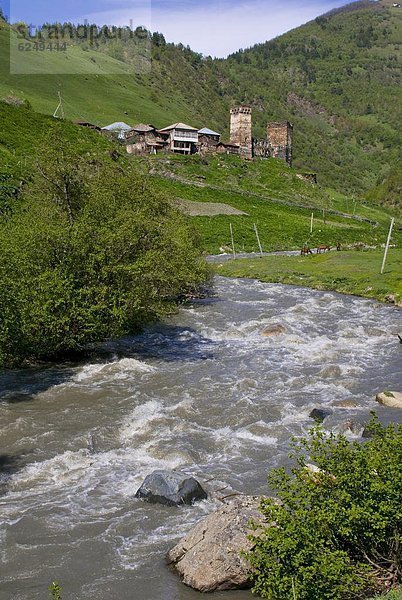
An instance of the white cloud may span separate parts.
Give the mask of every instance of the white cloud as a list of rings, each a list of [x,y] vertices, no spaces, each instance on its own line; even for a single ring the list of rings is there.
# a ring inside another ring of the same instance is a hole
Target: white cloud
[[[144,25],[150,30],[162,32],[168,41],[189,45],[192,49],[207,55],[223,57],[232,52],[272,38],[312,19],[331,8],[345,3],[338,0],[331,2],[317,2],[317,0],[306,0],[302,3],[292,0],[280,3],[276,0],[242,0],[236,5],[225,0],[218,2],[193,5],[183,2],[173,5],[168,2],[151,6],[148,2],[135,3],[134,9],[110,10],[80,16],[91,22],[126,25],[132,21],[135,27],[139,24]]]

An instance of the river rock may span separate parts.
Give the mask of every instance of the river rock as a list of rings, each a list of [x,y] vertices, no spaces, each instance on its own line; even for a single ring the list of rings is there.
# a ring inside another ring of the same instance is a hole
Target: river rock
[[[358,405],[355,401],[351,400],[339,400],[341,401],[336,401],[332,402],[332,406],[334,406],[338,408],[345,408],[349,409],[352,408],[356,408]]]
[[[377,394],[376,399],[379,403],[385,406],[393,408],[402,408],[402,392],[389,391],[385,391]]]
[[[202,520],[175,546],[167,553],[167,562],[174,567],[182,579],[183,583],[201,592],[211,592],[216,590],[245,589],[250,587],[249,572],[249,566],[246,560],[241,556],[241,552],[251,548],[251,542],[246,538],[251,532],[248,524],[251,519],[258,523],[263,523],[263,515],[258,511],[261,497],[237,496],[225,504],[219,509]]]
[[[265,337],[271,337],[279,335],[286,332],[286,328],[282,325],[280,324],[274,324],[266,326],[261,332],[261,335]]]
[[[338,377],[342,376],[342,371],[339,365],[329,365],[325,367],[319,372],[319,376],[327,378]]]
[[[351,420],[347,420],[335,426],[332,430],[335,433],[345,434],[346,433],[351,433],[358,436],[362,436],[364,429],[364,425],[358,422]]]
[[[170,506],[177,506],[181,504],[191,504],[195,501],[202,500],[207,498],[207,494],[198,481],[193,477],[178,471],[156,470],[147,476],[141,486],[137,491],[135,496],[152,503],[158,503]]]
[[[323,422],[326,418],[332,414],[332,410],[331,409],[319,408],[315,408],[310,412],[309,417],[320,423]]]

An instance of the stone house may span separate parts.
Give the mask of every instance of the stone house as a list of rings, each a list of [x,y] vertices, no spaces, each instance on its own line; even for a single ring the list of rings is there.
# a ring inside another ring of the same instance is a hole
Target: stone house
[[[165,148],[167,144],[166,140],[161,136],[153,125],[140,123],[131,128],[125,135],[127,151],[130,154],[136,155],[155,154]]]
[[[201,154],[205,154],[217,151],[217,147],[220,142],[220,134],[206,127],[204,127],[198,131],[198,152]]]

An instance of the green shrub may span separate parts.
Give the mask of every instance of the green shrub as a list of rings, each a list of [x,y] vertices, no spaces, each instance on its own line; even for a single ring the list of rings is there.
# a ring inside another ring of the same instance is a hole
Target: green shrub
[[[142,174],[124,162],[120,164],[95,154],[78,155],[74,146],[64,141],[62,149],[56,150],[58,143],[51,143],[37,152],[41,157],[22,195],[13,205],[13,210],[0,219],[0,365],[11,366],[32,359],[47,359],[82,350],[87,344],[138,330],[143,325],[168,313],[179,295],[196,286],[206,277],[206,268],[201,260],[195,236],[184,216],[177,212],[163,196],[155,192]]]
[[[62,596],[61,595],[62,589],[60,585],[56,582],[52,582],[52,583],[49,587],[50,596],[51,600],[62,600]]]
[[[268,478],[281,503],[265,498],[261,504],[261,510],[268,525],[253,535],[253,547],[248,557],[253,569],[254,593],[271,600],[334,600],[372,597],[376,592],[385,591],[401,582],[402,564],[402,550],[400,543],[402,522],[402,426],[390,425],[384,428],[374,418],[370,426],[372,437],[367,442],[349,441],[342,435],[325,434],[318,428],[312,431],[308,438],[294,444],[293,458],[297,465],[288,473],[283,469],[274,470]],[[312,470],[307,467],[309,460],[320,470]]]

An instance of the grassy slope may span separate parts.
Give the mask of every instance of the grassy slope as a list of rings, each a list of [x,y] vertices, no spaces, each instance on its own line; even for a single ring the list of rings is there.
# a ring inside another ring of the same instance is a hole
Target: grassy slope
[[[381,183],[370,191],[367,195],[367,199],[373,201],[391,209],[394,214],[402,218],[402,204],[401,200],[402,192],[402,173],[400,169],[395,168]]]
[[[63,145],[63,140],[73,142],[78,153],[88,153],[108,155],[110,151],[116,148],[115,144],[104,137],[95,132],[49,116],[40,114],[22,107],[18,108],[0,102],[0,203],[3,189],[1,185],[2,179],[11,177],[10,183],[18,190],[21,180],[25,179],[30,174],[33,162],[38,158],[36,154],[36,146],[43,144],[44,139],[53,131],[59,144]]]
[[[324,290],[332,290],[342,293],[353,294],[383,301],[388,294],[394,294],[397,302],[402,302],[402,249],[391,249],[388,258],[384,274],[380,276],[380,270],[383,251],[361,251],[335,252],[305,257],[272,256],[259,259],[245,259],[229,262],[219,267],[219,273],[228,276],[254,278],[267,282],[281,283],[306,286]]]
[[[139,121],[150,122],[155,121],[159,123],[190,117],[186,102],[178,95],[162,103],[155,97],[151,86],[145,85],[140,75],[133,74],[129,65],[98,52],[86,52],[79,47],[70,47],[67,52],[24,53],[21,60],[29,60],[31,72],[45,64],[50,74],[9,75],[9,53],[10,33],[7,26],[0,22],[0,98],[9,94],[28,99],[36,111],[52,114],[58,104],[57,92],[61,91],[63,97],[65,114],[68,119],[83,119],[92,121],[103,126],[114,121],[122,120],[134,123]],[[65,62],[66,74],[51,74],[63,68]],[[12,33],[12,43],[17,45],[17,37]],[[107,75],[112,69],[113,75]],[[90,59],[95,58],[96,64]]]
[[[228,156],[212,156],[208,158],[175,156],[167,157],[160,156],[140,161],[147,165],[157,187],[175,198],[203,202],[223,202],[245,212],[249,216],[192,217],[201,234],[205,251],[216,254],[222,247],[230,247],[230,223],[234,229],[235,244],[238,251],[254,251],[258,249],[253,225],[257,225],[264,250],[298,249],[305,244],[314,247],[321,243],[336,244],[337,240],[344,244],[362,242],[372,245],[380,245],[386,238],[386,232],[389,222],[389,213],[373,205],[355,204],[350,198],[297,179],[297,170],[287,168],[282,161],[272,159],[246,162],[239,158]],[[380,223],[378,227],[359,221],[342,217],[329,211],[329,209],[356,214]],[[315,214],[314,234],[310,236],[310,220],[312,210]],[[402,244],[401,234],[395,230],[395,243]],[[326,211],[324,225],[322,208]]]
[[[313,21],[274,40],[234,55],[225,60],[204,60],[187,49],[174,46],[154,47],[152,68],[149,74],[136,75],[130,73],[130,65],[99,52],[85,52],[80,48],[73,48],[67,63],[78,70],[90,67],[94,75],[9,76],[7,58],[8,37],[6,30],[0,31],[0,97],[10,92],[30,99],[36,109],[52,113],[57,103],[57,90],[63,91],[67,118],[85,118],[101,124],[117,120],[153,122],[158,126],[180,119],[198,125],[208,125],[227,134],[229,105],[246,100],[253,106],[254,134],[262,136],[267,120],[290,118],[295,124],[295,163],[298,168],[318,171],[321,183],[331,187],[360,193],[381,182],[398,160],[400,110],[400,49],[402,10],[383,7],[384,3],[359,3],[358,10],[343,10],[332,16]],[[50,67],[62,58],[45,53]],[[103,75],[111,66],[122,74]]]
[[[134,160],[140,169],[148,169],[152,177],[153,185],[170,197],[205,202],[222,202],[245,212],[249,216],[237,216],[193,217],[192,220],[200,232],[205,252],[218,253],[221,247],[228,247],[230,243],[229,224],[233,225],[237,250],[254,251],[257,247],[253,224],[257,225],[264,250],[299,248],[306,243],[313,247],[321,243],[335,244],[339,240],[343,245],[358,242],[377,245],[384,241],[389,218],[388,213],[375,207],[353,202],[348,198],[297,179],[296,171],[286,167],[282,161],[275,160],[246,162],[237,157],[225,156],[213,156],[207,159],[198,157],[162,156],[143,158],[129,158],[121,148],[125,160]],[[15,174],[16,184],[29,170],[29,163],[35,159],[35,148],[52,128],[59,128],[63,139],[73,139],[80,151],[101,151],[106,154],[113,148],[120,148],[99,134],[23,108],[16,108],[0,102],[0,173],[10,171]],[[327,211],[332,209],[352,212],[352,208],[360,215],[379,222],[379,226],[373,228],[370,224],[345,218]],[[312,209],[315,213],[315,225],[312,237],[309,232]],[[396,230],[394,238],[396,243],[402,243],[401,234]],[[322,207],[325,211],[326,223],[323,222]]]

